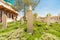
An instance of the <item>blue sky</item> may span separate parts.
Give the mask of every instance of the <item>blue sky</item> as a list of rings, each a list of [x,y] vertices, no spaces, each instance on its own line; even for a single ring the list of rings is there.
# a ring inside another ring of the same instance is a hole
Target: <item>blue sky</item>
[[[56,14],[57,16],[60,12],[60,0],[40,0],[40,2],[36,8],[35,7],[34,14],[35,12],[38,13],[39,16],[46,16],[47,13],[50,13],[55,16]]]
[[[39,16],[46,16],[47,13],[50,13],[55,16],[56,14],[57,16],[60,12],[60,0],[40,0],[40,2],[33,12],[34,13],[38,13]],[[11,0],[10,3],[13,3],[14,0]],[[20,12],[20,16],[21,15],[24,13]],[[7,1],[9,0],[4,0]]]

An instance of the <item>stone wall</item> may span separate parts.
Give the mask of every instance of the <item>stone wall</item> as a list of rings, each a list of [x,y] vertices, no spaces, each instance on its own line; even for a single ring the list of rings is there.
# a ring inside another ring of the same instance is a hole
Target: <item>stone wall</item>
[[[60,17],[58,16],[53,16],[49,17],[39,17],[38,16],[37,21],[43,22],[47,22],[51,23],[60,22]]]

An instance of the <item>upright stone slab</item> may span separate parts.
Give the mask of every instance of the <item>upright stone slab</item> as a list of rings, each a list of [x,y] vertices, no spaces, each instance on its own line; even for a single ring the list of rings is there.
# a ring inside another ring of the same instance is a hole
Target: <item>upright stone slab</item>
[[[60,14],[58,14],[58,22],[60,25]]]
[[[2,26],[3,24],[2,29],[5,29],[7,26],[7,17],[4,11],[2,11]]]
[[[29,8],[27,15],[27,31],[28,33],[32,33],[33,31],[32,27],[33,29],[33,20],[32,9],[30,5]]]
[[[23,16],[20,21],[21,21],[21,25],[25,24],[24,23],[24,21]]]
[[[50,18],[48,16],[47,20],[47,24],[50,25]]]

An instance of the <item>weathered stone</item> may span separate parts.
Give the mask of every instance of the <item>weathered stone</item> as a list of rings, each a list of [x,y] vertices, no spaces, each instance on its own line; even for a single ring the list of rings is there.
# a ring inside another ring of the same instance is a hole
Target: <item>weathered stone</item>
[[[2,20],[3,28],[2,26],[3,29],[7,28],[7,17],[4,11],[2,11]]]
[[[31,6],[29,6],[29,9],[27,15],[27,32],[32,33],[33,33],[33,28],[32,30],[33,26],[33,18]]]

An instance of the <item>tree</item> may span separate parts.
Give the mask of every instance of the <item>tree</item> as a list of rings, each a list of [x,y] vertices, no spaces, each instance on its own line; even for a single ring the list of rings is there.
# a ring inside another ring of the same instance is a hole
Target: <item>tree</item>
[[[33,15],[34,17],[35,22],[36,20],[38,15],[39,14],[35,13]]]
[[[45,16],[50,17],[52,15],[49,13]]]
[[[32,11],[37,5],[40,1],[41,0],[15,0],[15,3],[18,4],[17,6],[19,10],[21,10],[19,8],[21,8],[25,10],[24,12],[28,11],[27,12],[27,32],[32,33],[33,22],[33,18]],[[26,16],[26,12],[24,15]],[[22,6],[20,7],[18,6]]]
[[[36,6],[37,0],[29,0],[31,1],[27,0],[28,3],[25,4],[29,7],[28,8],[27,18],[28,16],[27,21],[27,32],[32,33],[33,33],[33,28],[32,30],[33,24],[33,20],[32,9],[34,9]]]

